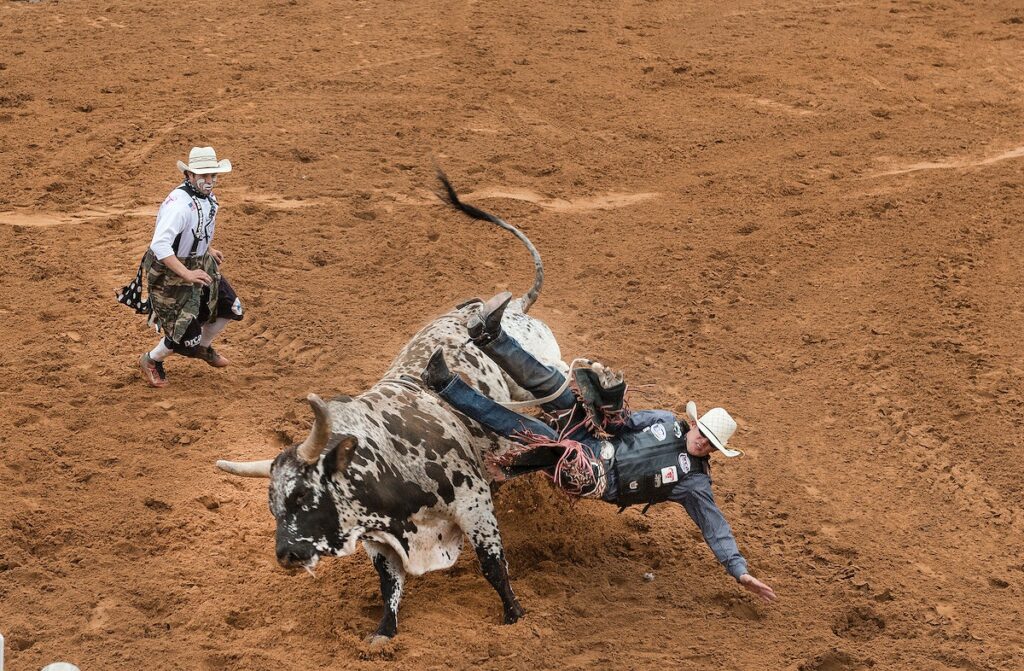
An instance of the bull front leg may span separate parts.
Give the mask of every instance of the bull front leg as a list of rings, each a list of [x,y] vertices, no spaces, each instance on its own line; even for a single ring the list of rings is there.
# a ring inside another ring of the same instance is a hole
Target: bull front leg
[[[501,599],[503,607],[503,624],[514,624],[526,613],[515,597],[511,586],[507,565],[496,520],[492,510],[470,527],[467,534],[476,552],[484,576],[496,591]]]
[[[511,588],[507,566],[503,551],[499,548],[496,552],[481,546],[476,546],[476,552],[484,575],[488,581],[498,593],[502,601],[503,607],[503,624],[512,624],[516,622],[526,613],[517,600]]]
[[[405,580],[405,571],[401,561],[389,547],[375,542],[364,540],[364,546],[371,559],[380,579],[380,587],[384,608],[383,616],[375,633],[369,637],[370,641],[381,639],[391,639],[397,634],[398,612]]]

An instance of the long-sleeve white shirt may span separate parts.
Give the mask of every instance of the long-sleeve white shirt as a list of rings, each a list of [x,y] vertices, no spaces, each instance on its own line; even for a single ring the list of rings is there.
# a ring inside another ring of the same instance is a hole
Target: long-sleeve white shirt
[[[181,188],[174,188],[160,207],[157,216],[155,229],[150,248],[158,260],[174,255],[184,258],[188,256],[197,237],[199,240],[195,250],[196,255],[206,254],[214,236],[216,212],[214,208],[216,200],[212,194],[206,198],[194,198]],[[173,246],[174,240],[179,234],[181,236],[176,253]],[[215,213],[211,219],[211,209]]]

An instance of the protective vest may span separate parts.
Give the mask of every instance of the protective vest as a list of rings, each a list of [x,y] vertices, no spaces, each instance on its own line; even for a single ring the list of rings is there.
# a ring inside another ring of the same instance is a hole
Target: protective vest
[[[687,453],[685,434],[677,421],[670,426],[659,422],[639,432],[628,432],[615,437],[613,457],[605,460],[606,466],[614,469],[617,485],[617,497],[615,501],[622,509],[631,505],[642,504],[649,506],[666,500],[677,482],[695,472],[709,474],[710,469],[707,457],[695,457]]]

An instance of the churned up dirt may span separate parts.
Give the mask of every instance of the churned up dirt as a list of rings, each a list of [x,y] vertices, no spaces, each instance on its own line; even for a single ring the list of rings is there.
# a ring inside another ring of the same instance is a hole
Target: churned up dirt
[[[995,670],[1024,668],[1024,602],[1022,265],[1024,198],[1024,9],[1016,0],[674,1],[272,0],[170,3],[2,0],[0,8],[0,623],[9,671],[65,660],[87,669],[584,669]],[[499,626],[500,605],[468,551],[455,568],[409,581],[397,640],[379,648],[362,642],[380,618],[377,576],[363,554],[323,562],[315,578],[278,569],[264,481],[235,479],[214,470],[216,458],[267,458],[309,430],[308,392],[356,394],[374,382],[417,327],[465,298],[528,288],[533,270],[522,247],[507,234],[444,209],[432,195],[435,160],[470,201],[522,227],[544,255],[548,283],[533,313],[551,324],[567,357],[586,354],[628,371],[634,407],[726,406],[741,423],[734,441],[747,456],[715,466],[715,492],[752,567],[781,597],[769,608],[755,602],[720,569],[682,509],[661,505],[645,516],[589,501],[573,506],[540,477],[512,482],[496,495],[514,585],[529,615],[514,626]],[[170,387],[158,391],[142,384],[135,362],[158,338],[112,296],[133,274],[151,235],[156,207],[179,178],[174,164],[195,144],[211,144],[236,167],[220,184],[217,245],[249,315],[226,331],[220,348],[233,364],[221,372],[189,359],[169,361]]]

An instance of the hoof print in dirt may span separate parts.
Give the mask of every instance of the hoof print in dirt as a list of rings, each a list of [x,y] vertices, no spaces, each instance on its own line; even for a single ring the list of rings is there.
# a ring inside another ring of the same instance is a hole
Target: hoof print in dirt
[[[844,651],[837,649],[832,649],[816,657],[812,660],[803,663],[798,666],[798,671],[860,671],[872,668],[875,662],[869,659],[863,660],[857,658]]]
[[[886,628],[886,621],[881,617],[869,606],[859,606],[842,613],[832,627],[833,633],[840,637],[858,640],[869,640],[874,638]]]

